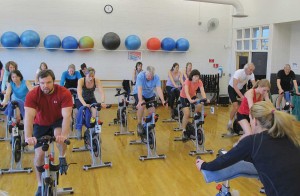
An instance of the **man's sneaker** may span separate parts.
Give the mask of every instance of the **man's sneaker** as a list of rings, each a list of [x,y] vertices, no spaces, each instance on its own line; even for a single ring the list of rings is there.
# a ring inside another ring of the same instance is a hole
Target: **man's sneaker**
[[[68,166],[67,162],[65,157],[59,157],[60,171],[61,176],[63,174],[67,174]]]
[[[142,124],[138,124],[137,127],[137,131],[139,136],[143,135],[143,128]]]
[[[36,192],[35,196],[42,196],[42,187],[40,186],[38,186],[38,188]]]

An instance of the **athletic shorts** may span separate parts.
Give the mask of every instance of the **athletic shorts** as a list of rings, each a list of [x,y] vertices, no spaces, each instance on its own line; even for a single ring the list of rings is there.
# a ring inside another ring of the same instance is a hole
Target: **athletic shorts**
[[[33,129],[33,136],[37,138],[37,139],[42,137],[43,136],[49,135],[50,136],[54,136],[54,129],[56,128],[60,128],[62,127],[62,123],[63,119],[61,119],[57,121],[52,124],[53,125],[47,126],[41,126],[37,124],[34,124]],[[34,147],[34,148],[38,148],[39,147],[43,145],[41,143],[37,143]]]
[[[238,102],[237,97],[239,97],[239,96],[236,92],[232,86],[228,85],[228,91],[229,97],[232,103],[237,102]],[[245,93],[245,89],[240,89],[241,93],[244,94]]]
[[[243,114],[239,114],[241,113],[237,112],[237,120],[240,121],[244,119],[246,119],[250,124],[250,120],[249,115]]]
[[[182,108],[189,107],[190,107],[190,103],[188,99],[186,98],[180,97],[180,103],[181,101]],[[196,96],[195,96],[193,97],[192,98],[192,99],[196,99]]]

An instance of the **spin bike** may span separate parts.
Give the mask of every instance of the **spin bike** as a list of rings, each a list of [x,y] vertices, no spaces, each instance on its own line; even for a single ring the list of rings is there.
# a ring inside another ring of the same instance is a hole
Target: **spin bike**
[[[235,115],[234,120],[232,126],[232,128],[228,129],[228,132],[221,135],[222,138],[227,138],[239,136],[243,135],[243,130],[239,123],[237,119],[236,114]],[[239,98],[237,98],[238,103],[239,107],[241,103],[241,99]]]
[[[126,91],[125,91],[121,93],[121,89],[119,88],[117,88],[117,93],[114,97],[118,97],[118,103],[117,118],[114,119],[113,122],[109,123],[109,127],[111,125],[120,124],[120,131],[114,133],[115,136],[122,135],[134,135],[134,132],[132,131],[128,131],[128,127],[127,110],[128,105],[127,96],[128,96]],[[120,96],[124,95],[123,96],[123,97]]]
[[[58,188],[59,173],[60,165],[54,163],[54,147],[55,137],[53,136],[47,136],[49,135],[38,138],[37,139],[37,143],[41,143],[42,145],[42,150],[44,153],[44,165],[39,169],[37,170],[42,173],[41,177],[42,187],[42,196],[55,196],[65,194],[73,194],[74,192],[73,188],[72,187],[64,188]],[[67,138],[64,142],[67,146],[71,143],[70,142]],[[26,142],[21,145],[25,147],[29,144]],[[49,152],[49,148],[50,146],[50,150]]]
[[[200,100],[199,100],[192,105],[195,105],[202,104],[202,109],[201,113],[195,113],[193,123],[189,122],[187,124],[186,129],[186,133],[188,137],[188,140],[192,140],[196,148],[194,151],[190,151],[189,154],[189,155],[194,156],[192,155],[208,154],[212,154],[213,152],[213,150],[208,150],[204,148],[205,138],[204,127],[203,127],[205,115],[204,114],[204,104],[206,103],[207,99],[202,99]],[[185,142],[182,137],[177,137],[173,140],[176,141],[181,141]]]
[[[230,184],[230,180],[234,178],[241,177],[254,178],[259,179],[259,177],[256,169],[252,163],[244,161],[239,161],[241,162],[236,163],[233,165],[226,168],[220,170],[214,171],[201,170],[205,180],[207,183],[214,182],[218,183],[221,182],[221,184],[217,184],[216,188],[219,192],[215,195],[217,196],[230,196],[239,195],[239,192],[236,190],[231,190]],[[222,156],[228,152],[224,149],[220,149],[218,152],[217,156]],[[202,158],[198,155],[196,159],[200,159]],[[260,191],[262,194],[262,189]]]
[[[279,110],[282,111],[283,111],[287,113],[292,114],[292,111],[294,107],[292,104],[292,98],[294,95],[298,95],[292,90],[290,91],[286,91],[281,94],[285,95],[283,96],[283,100],[281,102],[279,106]],[[279,97],[279,96],[278,96],[275,101],[275,108],[276,106],[277,101]]]
[[[78,109],[76,109],[75,100],[78,99],[77,96],[77,88],[69,88],[67,89],[71,92],[73,99],[73,106],[71,116],[71,132],[69,136],[69,139],[79,138],[78,137],[76,134],[77,134],[75,130],[76,122],[76,112],[74,112]]]
[[[0,138],[0,142],[3,141],[11,141],[11,137],[9,132],[8,123],[6,126],[5,132],[5,136]],[[4,106],[0,105],[0,111],[5,111],[5,110],[7,106],[3,107]],[[4,122],[3,118],[2,120],[1,118],[0,122]],[[9,120],[7,117],[7,122],[9,122]]]
[[[156,138],[155,123],[157,122],[159,115],[154,113],[152,113],[142,119],[142,122],[143,132],[140,136],[142,140],[136,140],[130,141],[130,145],[135,144],[146,144],[147,150],[147,155],[140,156],[139,160],[143,161],[145,160],[160,159],[164,159],[167,157],[164,154],[158,155],[156,151]],[[146,105],[146,109],[157,106],[157,104],[156,100],[152,100],[154,101],[144,102],[141,106]]]
[[[96,113],[96,117],[95,121],[91,127],[87,128],[84,134],[84,147],[77,148],[73,148],[72,152],[90,151],[92,162],[92,164],[86,165],[83,166],[83,170],[87,171],[89,169],[99,168],[106,167],[111,167],[113,163],[109,162],[102,162],[101,134],[103,121],[102,123],[99,118],[99,113],[101,109],[101,103],[94,103],[90,105],[91,108],[95,108],[97,111]],[[110,108],[112,106],[107,104],[106,108]],[[84,107],[86,106],[81,106]]]
[[[31,167],[23,168],[22,165],[22,160],[23,156],[22,156],[25,151],[25,148],[22,148],[21,144],[24,140],[24,127],[19,126],[16,119],[16,110],[19,106],[17,101],[12,101],[11,104],[12,108],[14,112],[14,116],[12,118],[8,119],[8,123],[7,128],[11,134],[11,143],[12,147],[11,156],[10,168],[8,169],[0,169],[0,176],[1,174],[10,173],[22,173],[26,172],[28,173],[32,172],[32,168]]]

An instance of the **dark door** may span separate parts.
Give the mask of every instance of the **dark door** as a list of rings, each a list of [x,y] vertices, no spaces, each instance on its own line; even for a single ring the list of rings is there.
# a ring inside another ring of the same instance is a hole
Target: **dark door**
[[[265,79],[266,78],[267,62],[267,57],[268,53],[266,52],[252,52],[252,62],[254,63],[255,67],[254,73],[255,75],[255,79],[257,80],[261,79]]]

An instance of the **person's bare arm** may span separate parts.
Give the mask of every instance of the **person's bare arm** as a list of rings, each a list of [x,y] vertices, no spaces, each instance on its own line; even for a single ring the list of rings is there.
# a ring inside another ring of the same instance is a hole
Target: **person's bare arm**
[[[236,93],[238,94],[241,99],[243,99],[244,95],[243,95],[238,87],[238,80],[234,78],[233,79],[233,87]]]
[[[98,88],[100,95],[101,99],[101,103],[105,103],[105,94],[100,80],[98,79],[94,80],[96,81],[96,87]]]
[[[82,104],[83,106],[87,106],[87,105],[82,96],[82,89],[84,81],[84,78],[82,78],[78,80],[77,90],[77,94],[78,98]]]
[[[24,126],[25,138],[25,142],[26,142],[30,145],[35,145],[37,142],[36,138],[32,136],[33,134],[33,126],[34,118],[36,115],[36,110],[34,108],[26,107],[25,106],[25,111]]]
[[[280,83],[281,83],[281,79],[277,79],[277,81],[278,93],[281,94],[283,93],[283,90]]]

